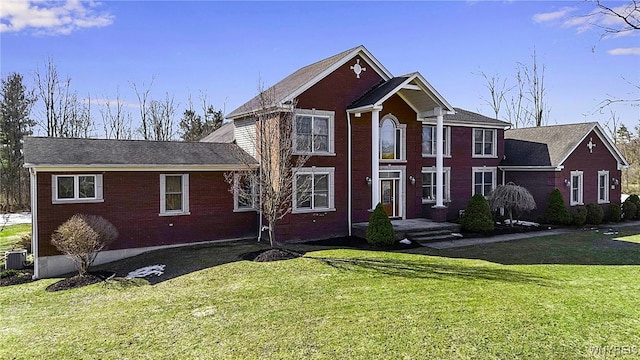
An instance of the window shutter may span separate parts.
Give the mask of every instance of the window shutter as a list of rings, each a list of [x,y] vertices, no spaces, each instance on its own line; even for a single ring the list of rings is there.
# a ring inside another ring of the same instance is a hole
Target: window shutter
[[[57,199],[57,179],[56,175],[51,175],[51,182],[52,198],[52,202],[55,202]]]
[[[98,199],[102,200],[103,198],[103,175],[101,174],[96,174],[95,178],[96,194],[96,199]]]
[[[165,194],[166,189],[165,182],[166,184],[165,175],[160,175],[160,213],[165,213],[166,211],[166,203]]]
[[[183,212],[189,212],[189,175],[187,174],[182,174],[183,191],[182,197],[183,201]]]

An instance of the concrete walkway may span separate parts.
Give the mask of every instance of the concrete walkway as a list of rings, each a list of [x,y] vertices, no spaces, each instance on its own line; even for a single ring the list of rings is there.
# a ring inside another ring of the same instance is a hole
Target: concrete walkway
[[[489,237],[460,239],[424,244],[425,246],[436,249],[445,249],[454,248],[484,244],[517,240],[529,238],[558,235],[581,231],[584,229],[577,229],[563,228],[561,229],[555,229],[531,232],[527,233],[521,233],[500,235]],[[622,223],[612,224],[606,224],[599,227],[601,229],[619,229],[619,228],[640,226],[640,221],[626,221]]]

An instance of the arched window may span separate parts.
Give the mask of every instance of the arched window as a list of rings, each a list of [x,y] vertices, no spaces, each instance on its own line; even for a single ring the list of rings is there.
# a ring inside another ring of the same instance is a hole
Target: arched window
[[[404,132],[405,126],[398,123],[395,117],[391,115],[388,115],[382,119],[380,127],[380,160],[404,160]]]

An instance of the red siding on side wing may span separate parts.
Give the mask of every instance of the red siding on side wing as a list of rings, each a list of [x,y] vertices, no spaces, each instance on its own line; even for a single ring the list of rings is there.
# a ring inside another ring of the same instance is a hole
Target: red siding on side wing
[[[160,172],[103,172],[104,202],[79,204],[52,204],[51,173],[38,173],[38,235],[40,256],[57,255],[57,250],[50,243],[51,235],[57,227],[76,213],[84,213],[102,216],[115,225],[121,235],[108,249],[136,248],[150,246],[177,244],[255,236],[257,230],[255,212],[233,212],[233,195],[228,191],[229,185],[225,182],[223,172],[189,172],[189,203],[190,215],[174,216],[159,216],[160,208]]]

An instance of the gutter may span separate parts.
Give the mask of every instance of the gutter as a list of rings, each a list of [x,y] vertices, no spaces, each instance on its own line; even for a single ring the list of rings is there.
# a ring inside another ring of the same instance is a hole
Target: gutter
[[[352,237],[352,155],[352,129],[350,113],[351,112],[347,111],[348,135],[348,172],[347,170],[348,176],[348,235]]]

